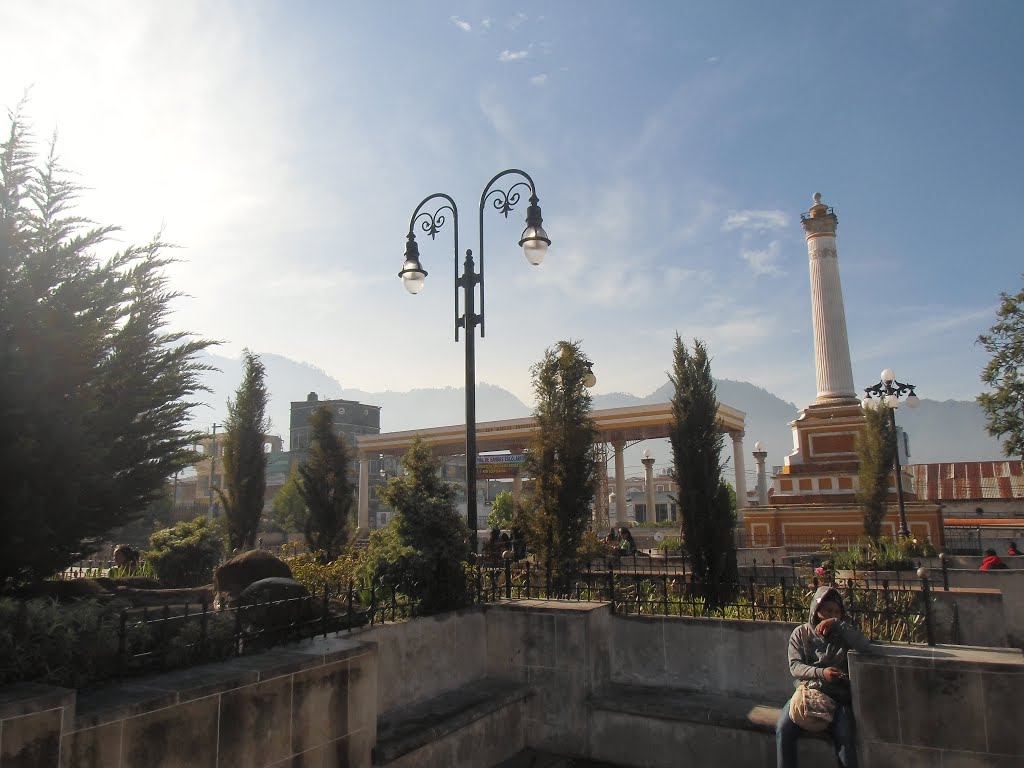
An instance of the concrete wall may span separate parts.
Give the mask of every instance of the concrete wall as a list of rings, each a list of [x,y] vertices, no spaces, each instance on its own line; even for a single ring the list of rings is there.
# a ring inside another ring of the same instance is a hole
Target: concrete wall
[[[410,705],[429,699],[444,691],[459,687],[488,674],[486,618],[482,607],[403,622],[379,625],[353,633],[353,637],[376,644],[382,661],[378,673],[378,706],[380,712],[386,712],[400,705]]]
[[[1018,648],[1024,648],[1024,570],[1004,570],[988,571],[949,569],[947,573],[951,589],[967,589],[979,592],[995,590],[1001,594],[1001,610],[1007,645]],[[966,644],[991,646],[999,644],[983,636],[961,639]],[[932,578],[937,582],[936,587],[937,593],[942,591],[941,573],[935,573]],[[965,624],[962,617],[961,624]]]
[[[672,688],[737,695],[782,703],[792,695],[793,683],[788,669],[787,650],[789,637],[795,625],[777,622],[756,622],[721,619],[683,619],[676,617],[613,616],[610,621],[611,643],[611,678],[614,683]]]
[[[453,737],[415,754],[448,766],[489,767],[480,744],[501,744],[641,766],[675,765],[688,756],[695,765],[731,753],[723,765],[771,766],[771,738],[767,734],[668,719],[643,718],[590,707],[589,698],[611,684],[733,695],[780,707],[793,692],[785,654],[792,623],[611,615],[609,604],[513,601],[355,632],[351,638],[333,638],[115,686],[88,695],[34,684],[0,689],[0,767],[5,768],[218,768],[222,766],[369,766],[378,715],[487,678],[506,678],[529,684],[534,693],[511,710],[482,718]],[[1024,688],[1024,655],[1019,651],[955,647],[883,646],[853,662],[855,699],[865,744],[862,763],[867,768],[926,765],[1003,766],[1024,757],[1019,699]]]
[[[516,601],[487,606],[487,674],[492,677],[509,677],[528,683],[536,693],[527,701],[523,717],[523,726],[528,746],[539,750],[565,754],[586,755],[592,726],[587,698],[608,681],[610,676],[610,605],[601,603],[552,603],[541,601]]]
[[[861,742],[861,762],[868,768],[915,768],[919,766],[955,766],[959,768],[1007,768],[1024,765],[1024,741],[1020,738],[1024,722],[1020,700],[1024,684],[1024,661],[1019,651],[954,647],[893,647],[886,647],[874,656],[851,654],[851,672],[855,709]]]
[[[368,768],[376,731],[377,654],[374,646],[340,638],[331,638],[258,655],[109,686],[86,695],[47,686],[9,686],[0,691],[0,767],[5,768],[288,768],[299,766]]]

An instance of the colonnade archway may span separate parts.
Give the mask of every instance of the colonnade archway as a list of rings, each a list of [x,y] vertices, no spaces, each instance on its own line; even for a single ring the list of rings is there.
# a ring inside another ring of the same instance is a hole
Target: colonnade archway
[[[611,446],[614,452],[615,510],[615,525],[627,525],[624,454],[627,445],[641,441],[668,437],[672,419],[670,402],[591,411],[598,429],[599,441]],[[359,436],[356,441],[359,459],[358,526],[364,532],[369,529],[369,464],[381,457],[397,457],[405,454],[418,435],[438,457],[465,456],[465,424]],[[477,423],[477,449],[480,454],[502,452],[520,453],[528,446],[536,425],[534,417]],[[743,445],[745,413],[720,403],[718,417],[721,431],[728,433],[733,442],[735,485],[739,517],[747,503],[747,495]]]

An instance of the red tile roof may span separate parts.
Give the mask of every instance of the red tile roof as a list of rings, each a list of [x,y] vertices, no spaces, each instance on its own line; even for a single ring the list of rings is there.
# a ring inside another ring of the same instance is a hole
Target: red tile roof
[[[905,468],[913,475],[917,494],[920,500],[939,501],[994,499],[1024,499],[1024,461],[1007,461],[954,462],[910,465]]]

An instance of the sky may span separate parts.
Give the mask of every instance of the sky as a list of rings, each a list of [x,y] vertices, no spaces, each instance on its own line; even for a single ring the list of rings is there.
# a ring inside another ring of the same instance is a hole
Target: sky
[[[464,346],[455,342],[453,228],[450,219],[434,241],[420,232],[420,258],[429,274],[422,294],[408,295],[398,279],[411,212],[429,193],[447,192],[459,207],[459,246],[479,253],[478,205],[487,180],[507,167],[526,170],[535,182],[552,248],[541,267],[529,266],[517,244],[526,217],[523,199],[506,220],[490,208],[484,215],[486,337],[476,344],[477,377],[533,402],[529,368],[559,339],[580,340],[599,380],[594,391],[648,395],[666,380],[675,335],[708,343],[716,377],[752,382],[802,407],[816,397],[807,252],[800,221],[818,191],[839,218],[837,247],[856,386],[871,386],[887,366],[929,399],[974,399],[987,356],[974,340],[994,322],[1000,291],[1020,291],[1024,89],[1024,4],[893,0],[852,4],[739,2],[373,3],[239,1],[101,2],[35,0],[0,4],[0,106],[22,110],[42,149],[55,133],[62,162],[84,186],[79,212],[122,229],[111,249],[161,236],[178,247],[170,285],[187,295],[176,302],[172,326],[224,342],[216,352],[236,357],[244,347],[314,364],[349,388],[376,391],[463,385]]]

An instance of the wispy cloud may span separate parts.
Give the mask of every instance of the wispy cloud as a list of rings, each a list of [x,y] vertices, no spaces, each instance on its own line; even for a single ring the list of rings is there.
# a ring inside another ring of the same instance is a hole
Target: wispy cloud
[[[711,56],[706,59],[706,63],[710,64],[714,64],[718,63],[720,57],[716,56]]]
[[[786,212],[778,210],[742,210],[733,212],[728,216],[722,226],[722,231],[727,232],[737,230],[747,230],[764,231],[783,228],[789,224],[790,216]]]
[[[490,29],[493,23],[490,18],[485,18],[480,21],[480,26],[484,29]]]
[[[504,63],[522,60],[527,58],[529,54],[527,50],[514,51],[504,50],[499,56],[499,61]]]
[[[776,240],[769,243],[767,248],[759,250],[753,249],[746,249],[741,252],[741,256],[748,264],[756,275],[777,275],[782,274],[778,262],[781,251],[781,242]]]
[[[539,74],[531,77],[529,82],[533,85],[538,86],[542,86],[546,84],[547,78],[547,74]]]
[[[515,30],[528,20],[528,16],[524,12],[519,12],[513,17],[509,20],[508,25],[509,29]]]
[[[472,25],[467,21],[457,16],[451,16],[450,18],[453,24],[461,30],[468,33],[472,31]]]

